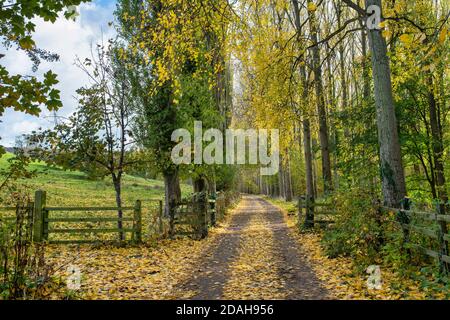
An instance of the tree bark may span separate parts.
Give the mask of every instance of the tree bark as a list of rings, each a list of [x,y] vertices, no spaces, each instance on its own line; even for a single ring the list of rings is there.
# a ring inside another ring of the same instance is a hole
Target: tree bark
[[[122,173],[117,173],[119,174],[112,173],[112,178],[115,191],[116,206],[119,208],[123,207],[122,206],[121,187],[121,183]],[[118,211],[118,219],[119,217],[118,224],[118,229],[122,231],[123,227],[123,223],[121,219],[123,218],[123,212],[120,208]],[[125,234],[121,231],[119,233],[119,240],[121,241],[125,240],[124,235]]]
[[[165,210],[164,212],[166,217],[169,217],[170,204],[179,202],[181,199],[181,191],[179,178],[178,171],[175,169],[164,172],[165,196]]]
[[[310,124],[309,119],[304,119],[303,124],[303,136],[305,164],[306,184],[306,196],[314,198],[314,192],[313,171],[312,158],[311,137]]]
[[[283,163],[283,158],[280,159],[279,167],[278,178],[278,182],[279,194],[281,198],[286,199],[285,188],[285,175]]]
[[[310,32],[310,36],[314,45],[312,48],[313,67],[315,90],[317,102],[317,108],[319,119],[319,135],[322,157],[322,172],[324,187],[324,192],[326,193],[333,190],[330,154],[329,137],[325,101],[322,78],[322,73],[320,53],[320,49],[318,43],[318,30],[315,12],[309,10],[308,12]]]
[[[367,44],[367,36],[366,31],[364,28],[361,32],[361,37],[362,57],[363,61],[362,59],[363,87],[363,98],[366,103],[369,101],[371,92],[370,87],[370,72],[368,63]]]
[[[400,202],[406,195],[406,187],[402,161],[400,144],[392,90],[391,75],[386,42],[382,35],[381,30],[373,29],[368,31],[369,42],[372,55],[372,63],[375,94],[375,100],[377,112],[378,137],[380,148],[380,165],[382,181],[382,187],[385,205],[396,208],[400,206]],[[366,0],[366,6],[376,5],[382,8],[381,0]]]
[[[291,172],[290,165],[289,156],[287,159],[287,163],[285,172],[285,176],[284,180],[285,184],[285,199],[287,202],[291,202],[293,197],[292,190]]]
[[[436,177],[435,179],[439,197],[444,203],[448,201],[447,189],[446,191],[445,184],[446,180],[444,172],[444,166],[443,162],[444,148],[442,136],[440,130],[441,125],[439,119],[437,108],[437,104],[433,90],[434,85],[432,76],[430,73],[428,76],[428,81],[429,91],[428,95],[429,107],[430,123],[432,138],[434,170]]]
[[[429,104],[430,122],[432,138],[434,170],[436,176],[435,178],[437,194],[438,194],[440,202],[440,213],[444,214],[448,213],[448,194],[446,189],[443,159],[444,151],[443,139],[440,128],[442,127],[439,118],[436,99],[434,93],[434,84],[432,74],[428,74],[428,81],[429,91],[428,96]],[[444,234],[448,233],[447,221],[439,222],[441,229]],[[445,245],[442,253],[446,255],[448,254],[448,242],[444,241]]]
[[[313,172],[312,157],[311,134],[311,130],[309,117],[307,114],[303,114],[303,147],[305,162],[306,197],[314,199],[314,191]],[[303,101],[308,101],[309,92],[308,87],[308,82],[306,70],[306,54],[301,52],[300,78],[301,78],[303,90],[302,95]],[[294,12],[296,29],[297,29],[298,40],[300,43],[302,32],[302,27],[300,19],[300,11],[298,3],[298,0],[292,0]],[[299,222],[301,217],[299,215]],[[314,217],[311,219],[314,220]]]

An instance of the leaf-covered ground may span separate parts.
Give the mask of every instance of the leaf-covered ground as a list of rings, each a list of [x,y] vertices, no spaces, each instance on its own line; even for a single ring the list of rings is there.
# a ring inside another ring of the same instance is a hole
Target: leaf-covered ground
[[[86,299],[286,299],[425,299],[424,291],[411,281],[400,286],[393,285],[399,282],[394,273],[383,269],[383,290],[368,290],[366,283],[366,276],[355,273],[351,259],[346,258],[328,259],[321,249],[319,234],[300,234],[296,231],[295,220],[288,216],[287,212],[259,197],[246,196],[236,208],[229,213],[226,220],[218,227],[212,229],[209,237],[201,241],[186,239],[158,241],[154,246],[126,247],[122,248],[81,246],[82,247],[51,247],[48,256],[49,260],[61,269],[59,273],[64,279],[67,264],[80,266],[82,274],[82,288],[77,296]]]
[[[448,294],[444,288],[437,290],[421,286],[418,282],[406,277],[402,277],[391,268],[385,267],[381,268],[382,288],[379,290],[369,290],[367,284],[368,275],[362,275],[357,269],[352,259],[349,257],[328,258],[321,245],[321,236],[320,232],[301,234],[295,231],[297,223],[296,214],[291,214],[296,212],[293,204],[275,200],[269,200],[283,210],[285,219],[295,238],[305,254],[305,256],[317,276],[336,299],[349,300],[416,300],[433,299],[444,300],[448,299]]]
[[[261,198],[246,196],[233,214],[223,233],[217,236],[213,246],[206,249],[202,259],[193,265],[192,271],[193,277],[187,279],[179,288],[179,292],[191,292],[191,299],[326,299],[330,297],[323,285],[317,278],[299,249],[286,224],[280,210]]]
[[[148,246],[119,248],[111,247],[72,246],[68,247],[54,246],[49,249],[48,259],[60,269],[59,275],[64,278],[67,264],[79,265],[82,275],[82,287],[79,296],[85,299],[260,299],[330,299],[328,292],[309,266],[304,255],[299,249],[294,238],[291,234],[280,210],[262,199],[255,197],[245,197],[239,206],[228,215],[228,219],[220,227],[212,229],[210,236],[206,240],[200,241],[185,239],[163,241],[152,247]]]

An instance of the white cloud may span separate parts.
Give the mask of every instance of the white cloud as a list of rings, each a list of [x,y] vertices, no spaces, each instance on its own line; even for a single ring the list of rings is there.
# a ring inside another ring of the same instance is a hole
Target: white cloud
[[[63,104],[63,108],[57,112],[59,116],[67,116],[74,111],[76,104],[74,97],[76,89],[89,83],[87,76],[73,64],[77,56],[83,59],[90,56],[90,45],[100,42],[103,36],[104,41],[113,36],[115,32],[108,26],[108,22],[112,21],[115,7],[115,1],[94,1],[93,3],[83,4],[79,8],[79,15],[75,21],[62,18],[58,19],[54,24],[39,19],[35,21],[36,31],[33,37],[38,47],[56,53],[60,56],[60,61],[54,63],[42,62],[35,75],[39,77],[50,69],[58,75],[59,83],[57,87],[61,92],[61,97]],[[12,146],[16,135],[30,132],[40,127],[49,127],[53,123],[50,112],[43,112],[40,118],[34,117],[8,109],[1,119],[0,128],[1,145]],[[1,61],[12,74],[32,74],[31,70],[32,64],[26,55],[20,51],[9,50]]]
[[[37,122],[33,122],[28,120],[22,120],[24,121],[20,121],[13,124],[11,129],[14,134],[19,135],[35,130],[36,130],[39,128],[39,124]]]

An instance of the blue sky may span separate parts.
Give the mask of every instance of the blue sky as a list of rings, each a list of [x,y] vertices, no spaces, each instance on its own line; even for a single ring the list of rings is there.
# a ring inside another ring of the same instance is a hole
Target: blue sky
[[[114,31],[107,23],[113,20],[113,12],[115,8],[116,0],[95,0],[89,3],[83,4],[78,7],[79,15],[75,21],[60,18],[53,24],[36,19],[36,31],[34,35],[34,39],[38,47],[56,53],[60,55],[60,61],[53,63],[42,62],[38,71],[34,74],[31,70],[32,63],[24,53],[13,49],[5,52],[5,48],[0,46],[0,53],[7,53],[1,62],[8,69],[11,74],[19,74],[35,75],[39,78],[50,69],[57,74],[60,82],[57,87],[61,92],[63,108],[58,111],[57,115],[63,117],[70,115],[76,107],[75,90],[89,82],[86,75],[73,64],[77,56],[83,59],[90,56],[90,45],[101,42],[102,36],[105,41],[109,38],[114,36]],[[8,109],[1,119],[0,128],[0,144],[6,146],[13,146],[16,136],[28,133],[41,127],[46,128],[51,127],[53,123],[52,114],[44,110],[40,117],[34,117]]]

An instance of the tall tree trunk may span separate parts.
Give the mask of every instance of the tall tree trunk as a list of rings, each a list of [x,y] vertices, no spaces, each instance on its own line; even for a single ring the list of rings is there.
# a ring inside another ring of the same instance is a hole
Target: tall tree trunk
[[[314,150],[317,150],[317,140],[314,138],[312,138],[312,151],[313,149],[312,155],[313,181],[314,194],[314,198],[318,198],[319,191],[318,188],[318,174],[317,161],[316,152],[315,154]]]
[[[306,195],[310,198],[314,198],[314,193],[313,170],[312,155],[311,138],[311,134],[310,123],[309,119],[304,119],[303,124],[303,141],[304,145],[303,147],[304,151],[305,163],[306,185]]]
[[[308,115],[304,113],[303,118],[303,147],[305,162],[306,198],[314,200],[314,193],[313,172],[312,157],[311,134],[310,120]],[[309,89],[306,68],[306,55],[303,51],[301,54],[300,76],[303,88],[302,97],[303,101],[308,101]],[[300,12],[298,0],[292,0],[294,12],[295,22],[298,37],[297,41],[301,44],[302,26],[300,19]],[[306,217],[306,221],[314,221],[313,211],[310,215]],[[305,224],[306,226],[310,226],[309,224]],[[299,215],[299,222],[301,217]]]
[[[444,150],[443,140],[440,128],[441,128],[440,118],[438,112],[436,99],[434,93],[434,84],[431,72],[428,76],[428,81],[429,91],[428,96],[429,104],[430,122],[432,138],[434,170],[436,177],[435,179],[437,192],[440,200],[441,200],[440,208],[441,214],[448,213],[448,194],[446,188],[446,183],[443,160]],[[448,233],[447,222],[441,221],[439,223],[444,234]],[[448,243],[446,240],[445,243],[444,249],[441,253],[447,256],[448,252]],[[446,265],[447,269],[450,265]]]
[[[446,180],[444,172],[444,166],[443,162],[444,148],[443,141],[440,129],[439,117],[437,109],[437,105],[434,93],[434,84],[433,79],[431,73],[428,76],[428,81],[429,91],[428,95],[429,107],[430,123],[432,138],[434,170],[436,177],[436,185],[438,192],[439,197],[442,201],[447,202],[448,200],[448,196],[447,191],[445,185]]]
[[[363,98],[366,103],[369,101],[371,92],[370,91],[370,70],[368,62],[367,45],[367,36],[366,31],[364,28],[361,32],[361,37],[362,59],[362,65],[363,87]],[[362,24],[361,27],[363,27],[364,26]]]
[[[349,110],[348,95],[348,90],[346,70],[345,55],[345,49],[343,41],[339,45],[339,59],[340,57],[339,66],[340,75],[341,99],[341,111],[345,111]],[[341,28],[343,9],[343,5],[340,3],[337,9],[338,28]],[[351,134],[350,133],[348,126],[344,126],[344,137],[349,138]]]
[[[308,10],[310,32],[310,36],[313,43],[312,54],[315,90],[317,102],[317,108],[319,120],[319,135],[322,158],[322,172],[324,187],[324,192],[327,193],[333,189],[332,178],[330,154],[329,137],[325,101],[322,78],[322,71],[320,53],[320,49],[318,43],[318,28],[315,13],[314,11]]]
[[[208,233],[208,218],[206,217],[207,213],[207,207],[208,203],[207,198],[207,180],[202,176],[198,176],[194,181],[194,190],[195,194],[194,199],[194,212],[196,213],[198,221],[193,228],[197,231],[196,232],[200,238],[205,238]]]
[[[276,198],[280,197],[280,186],[278,182],[278,179],[277,181],[273,181],[274,191],[274,197]]]
[[[292,190],[292,186],[291,173],[289,156],[288,155],[284,179],[285,185],[284,190],[285,188],[285,199],[287,202],[291,202],[293,197]]]
[[[164,177],[165,191],[165,216],[169,218],[169,212],[170,204],[179,202],[181,199],[181,191],[179,178],[178,171],[175,169],[169,170],[163,173]]]
[[[335,82],[332,70],[332,59],[330,53],[327,57],[327,75],[328,81],[327,85],[328,89],[328,104],[332,121],[331,121],[330,125],[331,135],[331,139],[332,147],[331,147],[333,158],[332,156],[333,168],[333,180],[334,184],[333,189],[337,190],[339,187],[338,161],[339,152],[339,148],[338,144],[339,140],[339,134],[336,117],[337,108]],[[328,51],[332,49],[328,47]]]
[[[284,199],[286,198],[285,190],[284,185],[285,187],[284,177],[285,173],[284,172],[283,160],[281,157],[280,161],[281,160],[279,164],[278,183],[279,193],[280,197]]]
[[[115,191],[116,206],[119,208],[122,208],[121,186],[121,183],[122,173],[117,173],[119,174],[112,173],[112,178]],[[121,219],[123,218],[123,211],[120,209],[118,211],[118,219],[119,217],[118,224],[118,229],[122,231],[123,227],[123,223]],[[119,233],[119,240],[121,241],[125,240],[124,237],[124,233],[121,231]]]
[[[406,189],[397,124],[392,90],[391,75],[386,42],[382,35],[381,30],[373,29],[368,31],[369,42],[372,55],[372,64],[375,93],[375,99],[377,111],[377,116],[378,136],[380,148],[380,165],[382,181],[382,187],[385,205],[392,207],[399,207],[401,201],[406,195]],[[366,6],[376,5],[382,8],[381,0],[366,0]]]
[[[258,189],[257,194],[262,194],[263,187],[262,183],[262,179],[261,175],[257,173],[257,177],[256,175]]]

